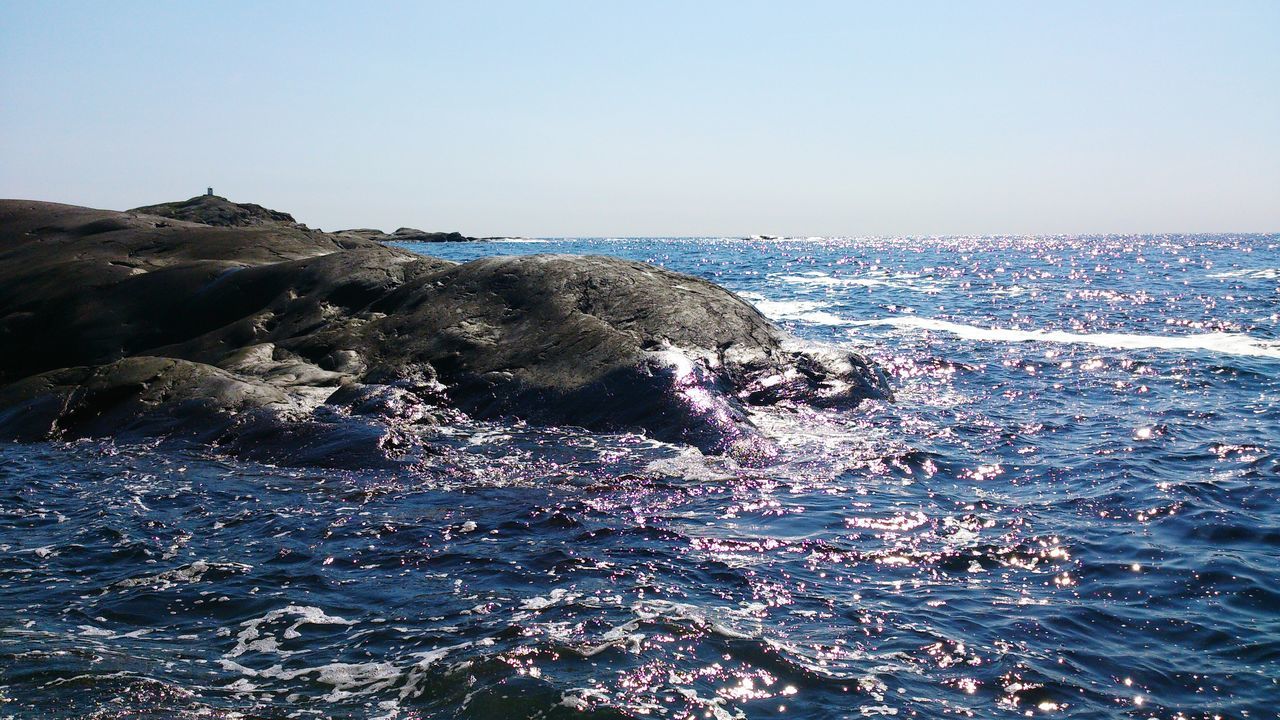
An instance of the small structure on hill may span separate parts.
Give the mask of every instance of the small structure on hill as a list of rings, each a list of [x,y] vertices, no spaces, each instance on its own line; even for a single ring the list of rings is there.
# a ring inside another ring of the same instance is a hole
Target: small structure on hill
[[[211,186],[207,188],[206,196],[213,196],[214,194],[213,189]]]

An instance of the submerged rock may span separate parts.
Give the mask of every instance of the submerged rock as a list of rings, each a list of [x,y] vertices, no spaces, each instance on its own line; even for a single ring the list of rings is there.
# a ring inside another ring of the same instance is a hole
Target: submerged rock
[[[340,417],[375,417],[391,425],[434,424],[460,411],[477,418],[514,417],[534,422],[643,433],[756,462],[767,460],[772,448],[747,417],[750,406],[789,402],[848,408],[867,398],[892,398],[881,373],[857,353],[800,346],[739,297],[709,282],[649,265],[610,257],[547,255],[491,257],[460,265],[391,248],[355,233],[326,234],[287,224],[219,227],[46,203],[4,201],[0,203],[0,347],[23,349],[0,359],[0,433],[20,437],[174,431],[193,432],[212,442],[285,446],[303,442],[285,430]],[[250,433],[235,423],[247,414],[276,423],[272,432],[260,421]]]

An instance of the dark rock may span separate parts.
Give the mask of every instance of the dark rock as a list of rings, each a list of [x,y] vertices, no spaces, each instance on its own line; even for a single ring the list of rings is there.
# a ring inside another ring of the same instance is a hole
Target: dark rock
[[[356,239],[368,241],[383,242],[389,239],[389,236],[381,230],[369,228],[356,228],[354,229],[341,230],[333,233],[336,236]]]
[[[337,316],[375,300],[401,283],[409,266],[418,271],[447,264],[374,243],[279,227],[217,228],[178,222],[157,228],[146,217],[45,203],[0,201],[0,347],[24,349],[0,356],[0,383],[58,367],[103,363],[142,353],[195,359],[216,364],[230,353],[257,342],[269,327],[278,334],[299,333],[320,326],[335,328]],[[80,229],[107,221],[119,224],[116,230],[84,236]],[[164,350],[172,345],[183,345],[182,350]]]
[[[374,373],[395,378],[410,367],[432,366],[456,406],[481,417],[513,415],[536,421],[620,430],[641,428],[662,439],[687,442],[718,452],[757,442],[741,404],[771,404],[784,399],[850,407],[866,397],[888,397],[887,386],[866,360],[852,353],[820,352],[798,348],[754,308],[713,283],[648,265],[609,257],[536,255],[491,257],[443,269],[406,283],[372,307],[387,314],[363,330],[363,346]],[[777,384],[788,389],[774,394],[762,391]]]
[[[390,234],[374,229],[363,228],[344,230],[333,233],[336,235],[380,242],[421,242],[426,243],[449,242],[475,242],[477,238],[469,237],[457,232],[431,232],[410,228],[403,227]]]
[[[36,375],[0,388],[0,436],[24,440],[102,436],[129,438],[165,436],[196,440],[243,457],[275,463],[346,468],[390,467],[421,443],[402,431],[405,425],[433,423],[436,418],[423,410],[421,401],[411,397],[407,401],[414,412],[391,413],[394,408],[371,406],[365,414],[376,414],[379,422],[351,422],[348,418],[316,411],[319,402],[334,394],[333,388],[313,387],[281,374],[266,378],[230,372],[209,365],[170,358],[138,356],[94,367],[66,368]]]
[[[238,411],[273,407],[283,413],[296,405],[285,393],[263,382],[246,379],[208,365],[178,359],[143,356],[122,359],[99,366],[64,368],[29,377],[0,389],[0,428],[10,429],[10,434],[25,438],[120,434],[138,430],[170,432],[183,426],[191,418],[206,426],[212,416],[223,415],[225,423]]]
[[[460,410],[480,418],[508,417],[610,430],[632,430],[753,461],[767,460],[771,447],[748,419],[748,406],[785,402],[849,408],[866,398],[890,398],[883,376],[859,354],[800,346],[737,296],[704,280],[617,258],[546,255],[494,257],[460,265],[387,247],[354,231],[330,235],[284,224],[218,227],[46,203],[0,200],[0,348],[22,348],[0,355],[0,427],[0,434],[25,437],[111,434],[122,430],[196,433],[204,421],[203,439],[253,454],[293,444],[298,457],[316,458],[341,445],[328,429],[342,418],[375,418],[383,424],[361,432],[380,449],[403,446],[404,427],[441,422]]]
[[[265,208],[259,205],[234,203],[220,196],[202,195],[179,202],[166,203],[135,208],[129,212],[163,217],[221,227],[282,226],[306,229],[304,225],[298,224],[290,214]]]
[[[442,242],[466,242],[476,240],[457,232],[428,232],[411,228],[402,228],[396,230],[389,239],[404,242],[425,242],[429,243]]]

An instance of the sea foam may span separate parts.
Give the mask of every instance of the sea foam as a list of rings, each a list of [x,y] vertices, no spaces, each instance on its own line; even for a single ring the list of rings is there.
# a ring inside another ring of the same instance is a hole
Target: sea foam
[[[1209,274],[1207,277],[1215,279],[1249,279],[1272,280],[1280,279],[1280,268],[1254,268],[1252,269],[1240,269]]]
[[[801,321],[818,325],[839,326],[852,324],[849,321],[823,309],[830,307],[830,303],[808,300],[793,300],[787,301],[770,299],[758,293],[742,292],[741,296],[751,302],[762,314],[775,321]]]
[[[1240,333],[1205,333],[1185,335],[1155,335],[1124,333],[1077,333],[1053,330],[1029,330],[975,326],[931,318],[910,316],[899,316],[851,322],[855,326],[885,325],[897,327],[945,332],[965,339],[998,342],[1024,342],[1031,341],[1091,345],[1103,347],[1127,349],[1154,349],[1202,351],[1253,357],[1280,358],[1280,342],[1262,340]]]

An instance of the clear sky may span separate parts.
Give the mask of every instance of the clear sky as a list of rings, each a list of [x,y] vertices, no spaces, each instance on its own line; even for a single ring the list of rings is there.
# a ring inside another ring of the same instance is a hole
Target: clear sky
[[[874,235],[1209,231],[1280,231],[1280,2],[743,2],[240,2],[0,2],[0,195],[119,209],[189,197],[211,186],[234,201],[263,203],[323,229],[411,226],[481,235],[664,235],[737,234]]]

